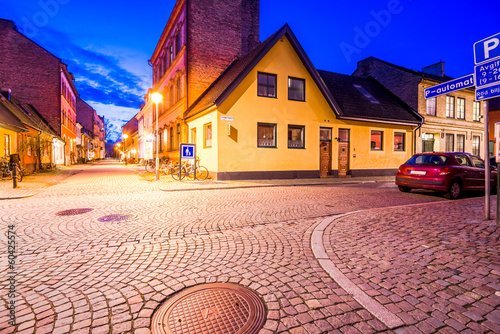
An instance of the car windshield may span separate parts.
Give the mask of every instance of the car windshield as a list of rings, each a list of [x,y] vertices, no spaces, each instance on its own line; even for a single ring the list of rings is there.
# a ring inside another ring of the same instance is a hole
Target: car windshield
[[[406,163],[406,164],[415,165],[443,165],[447,164],[449,158],[447,156],[439,155],[416,155],[409,159]]]

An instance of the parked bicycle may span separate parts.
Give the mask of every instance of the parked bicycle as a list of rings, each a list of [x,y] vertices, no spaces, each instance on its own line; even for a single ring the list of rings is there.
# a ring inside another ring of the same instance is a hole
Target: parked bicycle
[[[0,161],[0,176],[1,180],[8,179],[12,179],[13,177],[13,170],[10,165],[9,162],[6,157],[2,157]],[[23,178],[23,174],[22,169],[18,166],[16,166],[16,175],[18,182],[21,182]]]
[[[197,159],[196,168],[194,164],[189,164],[187,160],[181,165],[183,166],[176,165],[172,168],[171,173],[172,177],[176,180],[181,180],[186,176],[190,177],[194,177],[196,174],[196,179],[201,180],[206,180],[209,175],[208,169],[206,167],[199,165],[199,159]],[[180,173],[179,171],[180,168]]]

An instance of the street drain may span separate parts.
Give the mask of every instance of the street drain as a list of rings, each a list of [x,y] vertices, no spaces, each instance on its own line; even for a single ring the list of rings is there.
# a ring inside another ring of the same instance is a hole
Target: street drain
[[[71,209],[57,212],[56,215],[59,216],[67,216],[78,215],[86,213],[91,211],[94,209],[88,208],[78,208],[76,209]]]
[[[266,317],[266,309],[264,303],[255,292],[239,285],[228,283],[214,283],[201,285],[184,290],[164,303],[154,314],[152,320],[152,334],[161,334],[201,333],[208,334],[215,333],[226,334],[247,334],[258,333],[265,323]]]
[[[104,216],[98,219],[98,221],[103,222],[122,222],[135,218],[135,215],[130,214],[126,215],[116,214],[112,214],[110,215]]]

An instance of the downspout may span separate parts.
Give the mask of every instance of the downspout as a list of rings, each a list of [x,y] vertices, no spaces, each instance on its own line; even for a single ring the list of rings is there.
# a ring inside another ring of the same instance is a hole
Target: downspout
[[[421,123],[414,131],[414,144],[413,151],[412,155],[416,154],[417,148],[417,142],[416,137],[417,139],[416,135],[417,137],[417,131],[422,127],[423,123]]]

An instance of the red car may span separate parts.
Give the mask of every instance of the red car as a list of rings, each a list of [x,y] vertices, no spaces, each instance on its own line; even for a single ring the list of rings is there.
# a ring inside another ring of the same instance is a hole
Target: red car
[[[399,167],[396,177],[396,184],[401,192],[408,192],[414,189],[428,189],[443,192],[446,198],[453,199],[459,198],[463,191],[477,191],[484,190],[485,186],[485,164],[483,160],[477,156],[466,153],[423,153],[416,154],[405,163]],[[497,171],[492,170],[490,176],[490,182],[492,193],[496,190]]]

